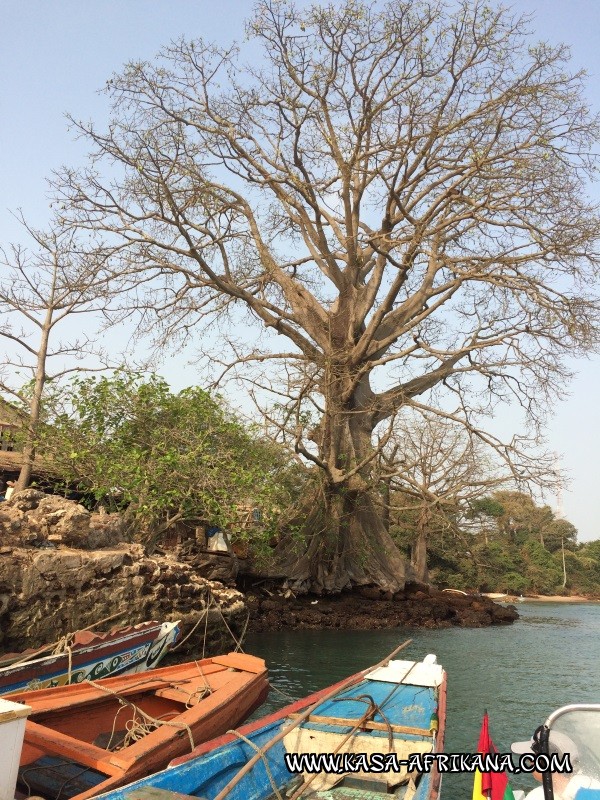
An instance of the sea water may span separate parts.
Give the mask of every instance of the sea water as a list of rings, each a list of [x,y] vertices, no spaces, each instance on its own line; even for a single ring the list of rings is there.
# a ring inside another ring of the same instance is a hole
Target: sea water
[[[288,696],[296,699],[329,685],[382,659],[401,642],[409,638],[413,641],[398,658],[420,659],[428,653],[435,653],[448,674],[448,704],[445,752],[475,752],[484,710],[488,711],[492,738],[499,752],[509,752],[511,741],[528,739],[552,711],[563,705],[582,702],[600,702],[600,603],[575,604],[567,603],[523,602],[517,607],[521,618],[512,625],[478,629],[452,628],[435,631],[400,628],[374,631],[295,630],[253,635],[246,640],[244,649],[267,660],[273,688],[268,703],[258,711],[259,717],[286,704]],[[464,800],[471,797],[472,775],[445,775],[442,786],[442,800]],[[514,788],[531,788],[533,779],[515,776],[510,780]]]

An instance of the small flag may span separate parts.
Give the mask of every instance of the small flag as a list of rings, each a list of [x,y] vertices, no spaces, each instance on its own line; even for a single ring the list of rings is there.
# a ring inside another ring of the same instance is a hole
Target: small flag
[[[476,769],[474,780],[473,793],[473,800],[514,800],[513,791],[508,781],[508,777],[505,772],[501,773],[482,772]],[[497,752],[493,742],[489,734],[489,724],[487,710],[483,718],[482,725],[477,748],[477,752],[483,754],[492,754]]]

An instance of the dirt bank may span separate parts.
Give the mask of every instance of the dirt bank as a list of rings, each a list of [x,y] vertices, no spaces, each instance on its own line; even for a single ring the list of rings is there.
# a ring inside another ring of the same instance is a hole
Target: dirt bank
[[[435,629],[455,626],[464,627],[480,627],[511,623],[519,617],[515,607],[496,604],[484,597],[457,595],[420,587],[391,595],[382,593],[375,589],[360,589],[353,592],[329,597],[301,596],[297,597],[257,590],[247,592],[245,599],[250,611],[249,631],[258,632],[291,629],[379,629],[405,626]]]

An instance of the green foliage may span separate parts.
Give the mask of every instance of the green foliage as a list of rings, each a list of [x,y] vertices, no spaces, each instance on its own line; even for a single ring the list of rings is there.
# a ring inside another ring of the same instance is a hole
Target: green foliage
[[[563,579],[562,570],[559,561],[537,541],[528,541],[524,549],[524,554],[527,564],[526,573],[530,584],[529,588],[535,593],[554,594],[560,587]]]
[[[256,429],[242,424],[225,408],[220,398],[194,386],[174,395],[164,380],[154,375],[144,380],[140,375],[122,372],[110,377],[75,379],[66,391],[53,397],[54,412],[49,415],[39,446],[52,459],[66,486],[75,486],[113,510],[123,509],[134,522],[137,530],[156,532],[179,520],[200,520],[226,528],[240,528],[240,535],[250,536],[240,524],[240,504],[260,508],[262,517],[260,528],[262,537],[270,536],[280,513],[300,491],[303,476],[286,451],[261,437]],[[258,526],[250,526],[249,530],[256,532]]]
[[[503,577],[503,587],[509,592],[515,594],[521,594],[529,589],[529,580],[520,574],[515,572],[508,572]]]
[[[514,491],[498,491],[489,496],[477,499],[469,505],[469,510],[461,520],[454,515],[448,519],[445,533],[441,535],[442,527],[439,521],[431,533],[428,565],[432,579],[441,586],[486,591],[504,591],[515,594],[547,594],[578,593],[600,596],[600,540],[577,545],[577,528],[567,520],[556,518],[549,506],[538,506],[529,495]],[[415,527],[410,531],[410,522],[407,518],[402,534],[402,540],[407,547],[415,534]],[[563,546],[567,583],[563,590]]]

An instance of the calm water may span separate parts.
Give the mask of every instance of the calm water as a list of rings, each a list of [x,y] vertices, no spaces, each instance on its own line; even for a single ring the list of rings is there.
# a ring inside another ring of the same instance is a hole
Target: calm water
[[[437,631],[399,629],[382,631],[287,631],[248,637],[244,649],[266,659],[269,666],[272,685],[295,698],[302,697],[381,660],[401,642],[410,637],[414,642],[397,657],[419,659],[433,651],[448,673],[448,709],[446,739],[446,752],[475,752],[483,711],[488,710],[492,737],[500,752],[508,752],[511,741],[527,739],[555,708],[574,702],[600,702],[600,604],[524,603],[519,604],[520,620],[511,626],[480,629],[448,629]],[[472,778],[446,775],[443,782],[442,800],[460,800],[471,797]],[[260,710],[260,716],[288,702],[273,690],[268,703]],[[526,788],[529,784],[520,777],[515,788]]]

